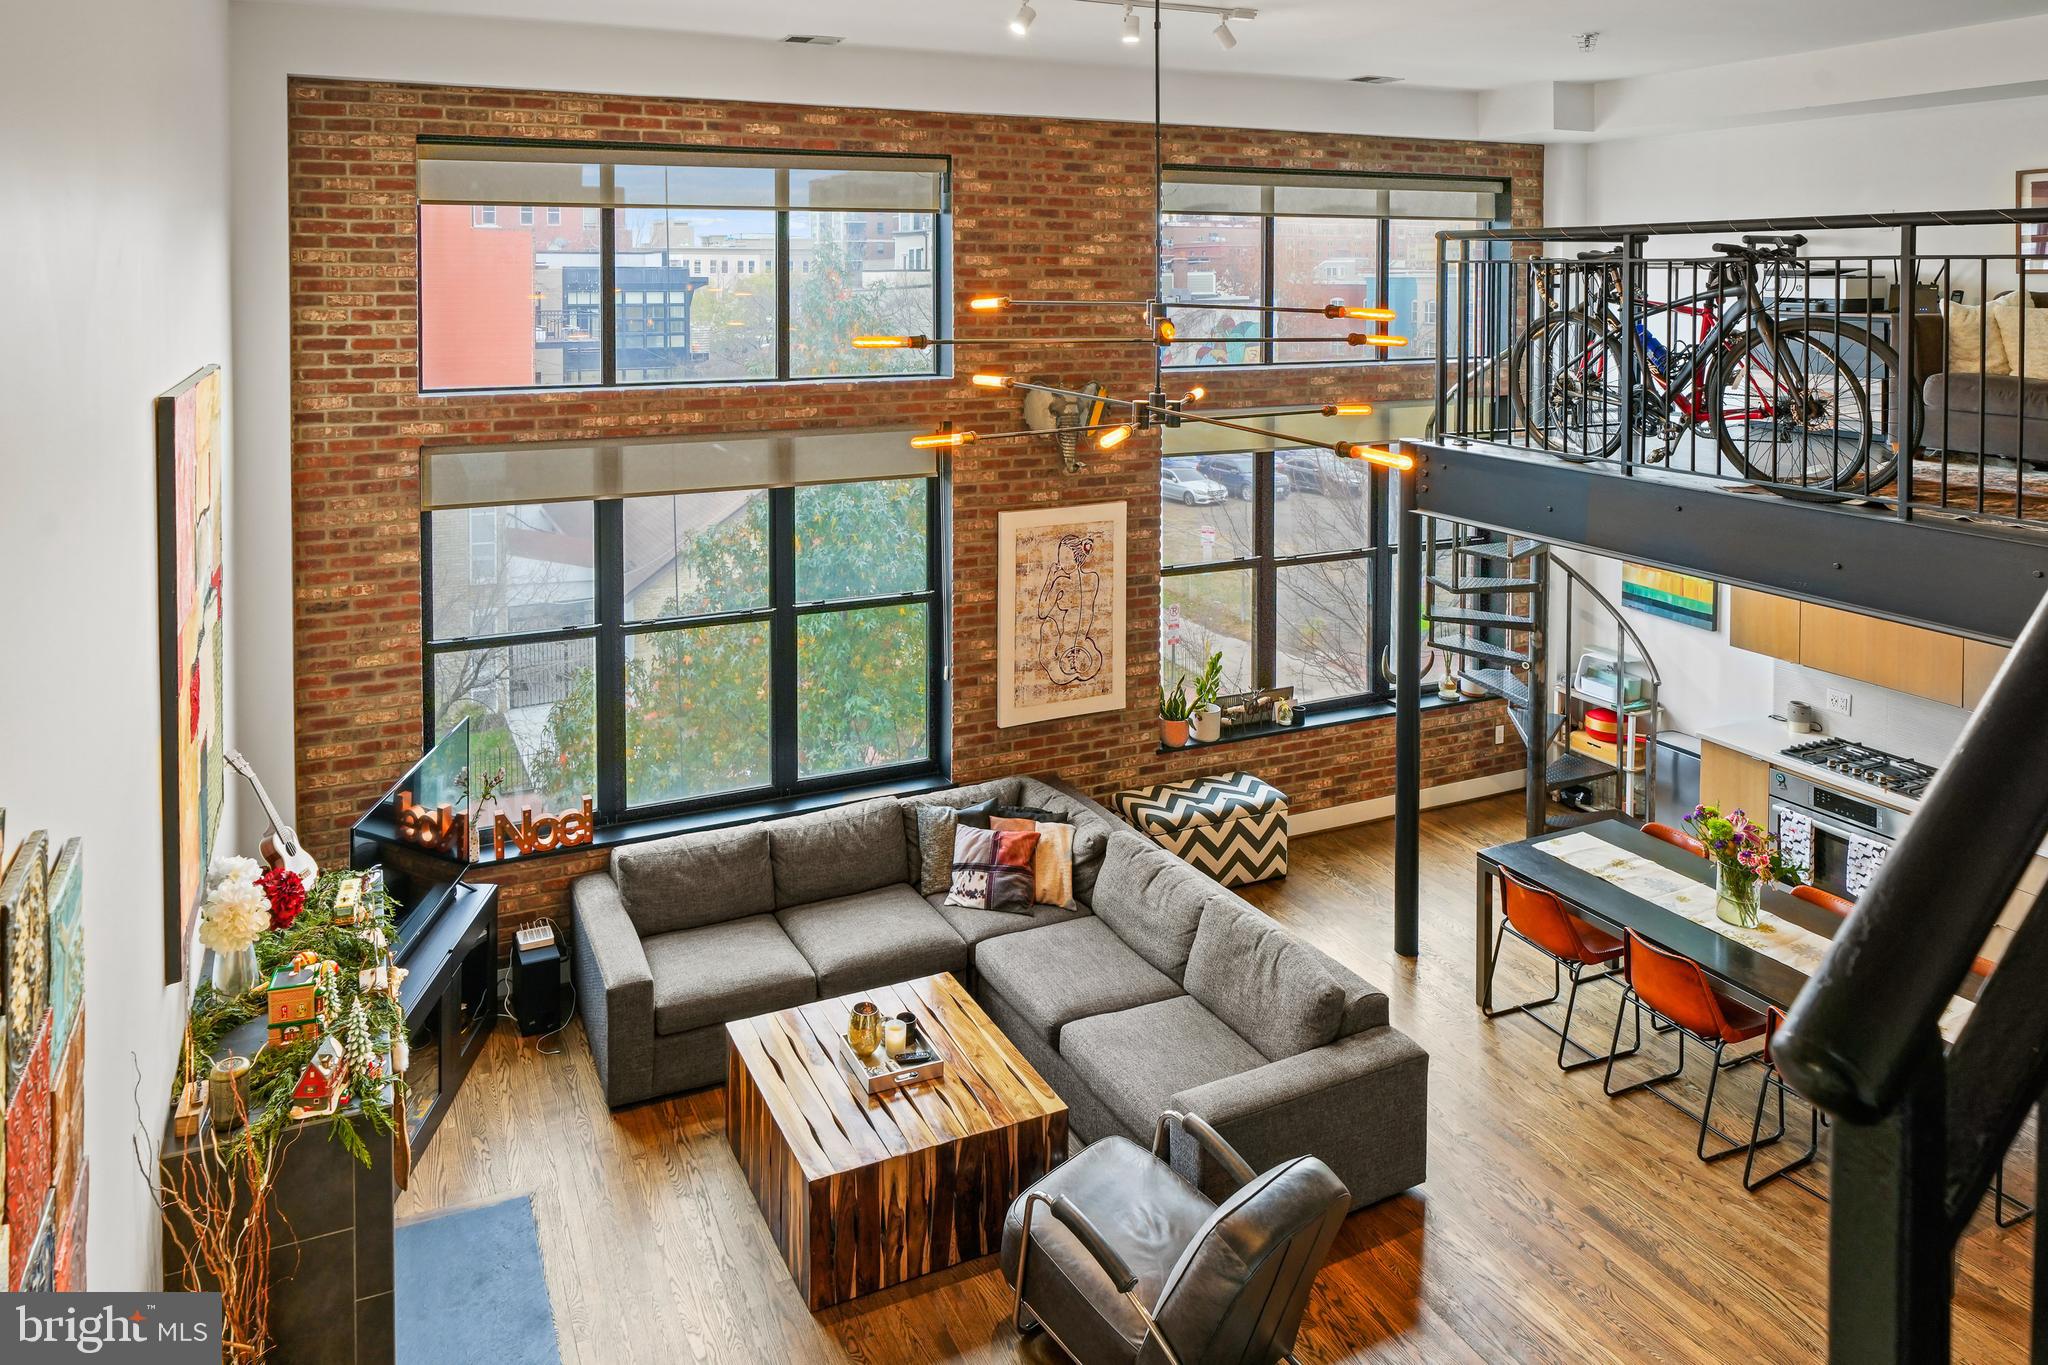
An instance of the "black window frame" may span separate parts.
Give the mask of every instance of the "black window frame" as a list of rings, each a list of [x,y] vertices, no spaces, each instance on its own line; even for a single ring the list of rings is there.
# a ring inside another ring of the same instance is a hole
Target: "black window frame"
[[[1253,588],[1253,689],[1278,686],[1278,584],[1282,569],[1364,561],[1369,589],[1366,669],[1375,686],[1362,691],[1305,701],[1297,697],[1296,710],[1305,715],[1389,702],[1394,689],[1380,663],[1391,643],[1392,578],[1396,535],[1391,525],[1392,487],[1388,470],[1361,463],[1365,522],[1369,543],[1362,548],[1282,554],[1277,551],[1274,476],[1280,455],[1293,452],[1320,453],[1313,448],[1281,444],[1275,448],[1171,455],[1161,458],[1162,475],[1167,463],[1251,457],[1254,482],[1252,509],[1253,553],[1229,559],[1175,564],[1166,560],[1166,538],[1161,536],[1160,571],[1163,591],[1167,579],[1217,573],[1250,571]],[[1328,495],[1293,489],[1289,497],[1319,497]],[[1160,653],[1164,656],[1163,621]]]
[[[435,636],[433,509],[421,513],[422,728],[425,749],[437,742],[435,664],[444,655],[555,642],[593,641],[596,777],[593,805],[599,826],[629,825],[816,794],[889,786],[920,778],[945,778],[951,769],[950,626],[950,472],[944,465],[926,479],[926,578],[923,590],[805,602],[796,598],[796,486],[769,487],[770,602],[766,607],[630,620],[624,590],[624,498],[552,500],[587,503],[593,508],[594,616],[590,624],[542,630]],[[766,784],[671,801],[627,805],[625,649],[629,637],[731,622],[765,621],[770,625],[770,781]],[[806,617],[906,604],[923,604],[927,613],[927,756],[920,759],[805,778],[798,770],[798,624]]]

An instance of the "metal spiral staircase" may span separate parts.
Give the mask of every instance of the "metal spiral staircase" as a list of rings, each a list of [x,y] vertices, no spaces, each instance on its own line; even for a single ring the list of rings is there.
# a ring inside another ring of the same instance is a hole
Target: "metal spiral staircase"
[[[1453,534],[1439,538],[1439,521],[1425,521],[1430,647],[1459,661],[1454,670],[1468,687],[1502,699],[1530,760],[1526,820],[1530,836],[1618,816],[1645,819],[1655,787],[1655,728],[1660,677],[1640,637],[1612,603],[1542,541],[1517,537],[1475,536],[1452,524]],[[1568,712],[1587,704],[1610,706],[1622,716],[1622,730],[1611,758],[1569,746],[1568,716],[1552,708],[1547,649],[1553,568],[1561,573],[1565,596],[1562,662],[1568,671],[1577,668],[1577,611],[1582,596],[1613,629],[1616,680],[1631,672],[1631,660],[1640,663],[1644,694],[1619,706],[1613,698],[1590,695],[1568,682],[1561,695]],[[1552,802],[1553,792],[1584,787],[1605,794],[1588,808],[1571,808]],[[1636,735],[1643,736],[1641,765],[1632,760]]]

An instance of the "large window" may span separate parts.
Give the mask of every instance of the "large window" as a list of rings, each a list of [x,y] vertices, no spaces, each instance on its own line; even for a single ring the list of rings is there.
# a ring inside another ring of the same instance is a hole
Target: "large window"
[[[469,719],[478,771],[511,802],[562,809],[590,794],[606,821],[775,797],[942,768],[942,500],[934,477],[912,477],[429,510],[427,514],[427,741]]]
[[[424,142],[419,146],[421,389],[427,391],[724,383],[936,373],[938,350],[860,350],[851,345],[856,334],[937,335],[943,332],[946,164],[936,159],[846,156],[807,157]]]
[[[1433,359],[1437,352],[1435,232],[1488,225],[1506,210],[1506,186],[1500,182],[1410,177],[1228,172],[1169,167],[1160,223],[1162,255],[1161,297],[1168,303],[1202,304],[1173,313],[1180,340],[1164,357],[1172,367]],[[1310,314],[1263,314],[1237,304],[1323,309],[1329,305],[1395,309],[1399,320],[1383,329],[1409,340],[1397,348],[1351,347],[1340,340],[1345,332],[1382,330],[1378,323],[1337,321]]]

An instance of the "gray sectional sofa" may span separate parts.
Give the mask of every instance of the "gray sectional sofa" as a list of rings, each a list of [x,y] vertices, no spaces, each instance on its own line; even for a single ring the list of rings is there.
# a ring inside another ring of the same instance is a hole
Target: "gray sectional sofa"
[[[1013,777],[909,798],[870,800],[802,816],[618,848],[607,872],[581,878],[573,887],[577,999],[608,1103],[619,1106],[723,1080],[726,1021],[945,970],[965,981],[992,1018],[1069,1105],[1073,1130],[1087,1141],[1117,1133],[1146,1144],[1164,1108],[1203,1116],[1259,1170],[1308,1152],[1328,1163],[1362,1206],[1422,1182],[1425,1172],[1427,1054],[1389,1025],[1386,996],[1227,890],[1139,835],[1101,806],[1058,781]],[[988,800],[1054,811],[1075,824],[1075,910],[1039,905],[1028,915],[960,909],[915,889],[917,804],[964,806]],[[1193,1144],[1177,1136],[1174,1165],[1212,1191],[1220,1188]]]

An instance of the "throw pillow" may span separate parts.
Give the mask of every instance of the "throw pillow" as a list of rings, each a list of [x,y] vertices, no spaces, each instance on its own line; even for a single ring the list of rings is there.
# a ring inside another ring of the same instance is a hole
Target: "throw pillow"
[[[1034,832],[1002,832],[961,825],[956,827],[953,855],[953,876],[945,903],[962,907],[1029,914],[1033,903],[1033,865],[1039,836]]]
[[[1076,909],[1074,881],[1074,840],[1076,831],[1071,824],[1055,822],[1037,822],[1035,829],[1037,843],[1034,858],[1034,896],[1037,903],[1069,910]]]
[[[1233,897],[1216,896],[1205,903],[1184,978],[1188,993],[1270,1060],[1277,1061],[1329,1043],[1336,1037],[1346,1006],[1344,988],[1315,955],[1265,915]]]
[[[1059,822],[1066,818],[1052,811],[1030,807],[1000,804],[992,799],[962,808],[958,812],[959,823],[970,827],[991,828],[993,820],[1000,818],[1013,820]]]
[[[957,814],[952,808],[936,805],[923,805],[916,808],[919,889],[921,894],[929,895],[947,892],[951,885]]]
[[[1943,367],[1950,373],[1982,373],[1992,375],[2012,374],[2012,365],[1999,328],[1985,310],[1985,306],[1950,302],[1946,307],[1947,327],[1947,352]]]
[[[2048,377],[2048,312],[2034,304],[2030,294],[2015,293],[1996,300],[1990,306],[1994,325],[1999,334],[2007,364],[2004,373],[2039,379]],[[2022,307],[2027,312],[2022,323]]]

